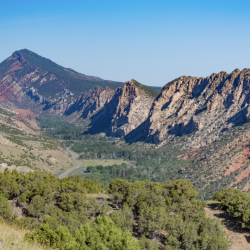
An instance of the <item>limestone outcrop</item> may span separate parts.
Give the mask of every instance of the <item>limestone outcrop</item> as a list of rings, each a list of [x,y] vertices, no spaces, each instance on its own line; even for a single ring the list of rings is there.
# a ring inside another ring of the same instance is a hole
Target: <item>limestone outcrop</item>
[[[124,86],[117,89],[112,99],[104,105],[102,109],[89,119],[91,120],[90,127],[90,133],[96,133],[103,132],[110,136],[123,137],[142,124],[148,117],[149,112],[153,101],[157,93],[149,89],[143,85],[134,80],[126,82]]]
[[[215,140],[224,132],[236,125],[240,125],[250,120],[250,69],[245,69],[241,71],[238,68],[231,73],[221,72],[217,74],[213,74],[209,77],[203,78],[191,77],[183,76],[165,85],[160,94],[153,102],[146,124],[146,137],[148,141],[159,142],[170,139],[176,136],[180,136],[184,134],[194,134],[189,146],[198,147],[206,145]]]

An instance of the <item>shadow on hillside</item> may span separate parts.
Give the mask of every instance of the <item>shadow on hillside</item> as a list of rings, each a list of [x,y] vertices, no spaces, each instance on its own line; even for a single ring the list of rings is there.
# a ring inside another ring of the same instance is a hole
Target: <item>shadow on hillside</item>
[[[218,202],[216,203],[211,203],[207,205],[211,210],[219,210],[220,203]]]
[[[245,236],[246,239],[249,244],[250,242],[250,236]]]
[[[248,228],[242,228],[241,221],[230,213],[226,211],[222,211],[219,209],[220,203],[211,203],[213,204],[208,204],[208,206],[211,210],[216,211],[216,209],[219,213],[218,214],[214,214],[214,216],[221,220],[222,222],[228,230],[236,233],[247,234],[249,235],[244,235],[248,243],[250,243],[250,229]]]
[[[148,121],[145,121],[136,128],[129,133],[124,137],[125,142],[131,144],[137,142],[143,142],[147,143],[149,141],[146,141],[146,137],[145,135],[147,130],[146,127],[146,122]]]

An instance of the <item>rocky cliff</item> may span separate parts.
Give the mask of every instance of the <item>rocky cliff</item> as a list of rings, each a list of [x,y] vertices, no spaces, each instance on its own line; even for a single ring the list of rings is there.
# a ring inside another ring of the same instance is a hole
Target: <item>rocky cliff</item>
[[[73,121],[85,120],[89,121],[90,116],[91,117],[99,111],[108,103],[112,100],[116,91],[113,89],[109,87],[100,87],[98,86],[93,89],[86,92],[82,95],[71,105],[69,105],[67,110],[65,110],[64,115],[67,116],[67,119]]]
[[[139,126],[146,120],[153,101],[155,97],[158,93],[148,88],[134,80],[132,80],[125,83],[123,87],[118,88],[114,94],[112,99],[104,105],[102,109],[90,118],[91,120],[89,133],[96,133],[103,132],[110,136],[122,137],[126,135]]]
[[[151,148],[156,148],[163,152],[171,151],[168,162],[164,165],[160,165],[161,157],[158,158],[155,164],[159,168],[151,176],[152,179],[162,178],[162,181],[169,178],[176,179],[186,179],[191,181],[201,194],[210,198],[213,196],[214,192],[225,187],[236,187],[246,191],[250,191],[250,86],[250,69],[244,69],[241,71],[237,69],[231,73],[221,72],[205,78],[189,77],[183,76],[165,85],[160,94],[153,102],[147,119],[139,126],[128,134],[125,138],[128,142],[151,142]],[[146,144],[138,143],[132,147],[142,147]],[[174,148],[174,152],[170,150]]]
[[[160,94],[153,102],[146,124],[146,136],[148,141],[159,142],[170,139],[174,137],[186,134],[194,134],[189,146],[198,148],[201,146],[207,145],[211,142],[217,139],[225,132],[234,126],[242,124],[249,121],[250,115],[249,101],[250,97],[249,93],[250,87],[250,69],[245,69],[241,71],[237,69],[231,73],[221,72],[218,74],[213,74],[209,77],[203,78],[189,77],[183,76],[165,85]]]

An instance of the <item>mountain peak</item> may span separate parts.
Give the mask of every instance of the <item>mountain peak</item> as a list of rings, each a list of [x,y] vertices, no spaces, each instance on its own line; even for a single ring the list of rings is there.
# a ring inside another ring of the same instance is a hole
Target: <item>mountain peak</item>
[[[138,89],[142,90],[148,94],[150,96],[156,98],[154,97],[158,96],[159,93],[156,91],[151,88],[153,87],[149,87],[140,83],[134,79],[130,79],[132,80],[126,82],[125,84],[131,84],[138,88]]]
[[[14,52],[15,54],[15,52],[22,53],[30,53],[37,54],[32,51],[25,48],[23,49],[21,49]]]
[[[35,57],[35,56],[40,57],[39,55],[27,49],[20,49],[22,50],[18,50],[12,53],[12,57],[17,57],[17,56],[25,58],[26,56],[27,58],[25,59],[29,59],[28,55]]]
[[[115,89],[123,85],[123,82],[118,82],[99,79],[96,77],[91,77],[63,67],[46,58],[39,55],[27,49],[22,49],[16,51],[8,58],[0,64],[0,83],[8,94],[4,95],[0,98],[7,101],[12,100],[16,100],[18,105],[23,108],[24,100],[25,99],[27,104],[30,97],[23,94],[25,93],[35,92],[40,96],[34,99],[44,100],[44,98],[54,99],[61,95],[63,95],[66,89],[72,93],[76,98],[88,90],[92,89],[96,86],[100,86],[104,87],[108,86]],[[17,88],[21,93],[17,93]],[[18,82],[14,81],[18,78]],[[10,86],[7,89],[6,86]]]

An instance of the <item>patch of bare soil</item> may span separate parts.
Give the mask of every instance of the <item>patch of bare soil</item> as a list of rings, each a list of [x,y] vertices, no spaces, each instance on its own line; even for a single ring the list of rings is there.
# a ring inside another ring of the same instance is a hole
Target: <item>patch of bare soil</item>
[[[20,114],[27,117],[29,116],[33,117],[37,117],[39,115],[34,114],[32,111],[23,109],[15,109],[13,110]]]
[[[235,171],[242,167],[243,166],[245,162],[249,162],[250,150],[250,145],[248,144],[247,144],[244,149],[241,155],[236,157],[235,161],[236,161],[233,166],[226,171],[225,176],[229,175],[230,173]],[[238,182],[244,178],[245,177],[241,178]]]
[[[23,130],[29,133],[34,134],[41,134],[41,133],[37,131],[41,129],[39,127],[37,123],[37,122],[34,117],[35,117],[35,114],[28,110],[21,110],[21,111],[21,113],[20,113],[15,116],[16,122],[17,125]],[[15,110],[16,112],[20,110]]]
[[[250,229],[245,229],[241,227],[241,222],[236,218],[231,215],[233,214],[227,213],[229,212],[219,210],[219,203],[210,203],[205,209],[207,216],[214,219],[215,218],[219,219],[225,226],[225,230],[232,244],[230,250],[250,250]]]
[[[11,199],[13,200],[9,200],[9,201],[12,206],[15,213],[17,217],[16,219],[20,219],[26,217],[28,213],[28,203],[23,203],[25,202],[21,203],[16,200],[18,199]]]

